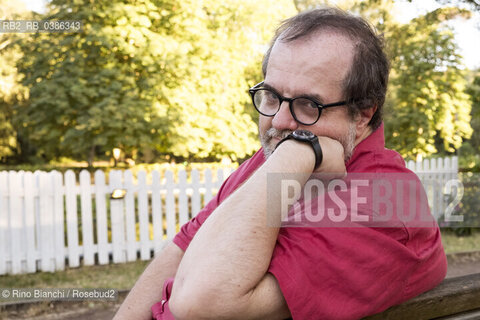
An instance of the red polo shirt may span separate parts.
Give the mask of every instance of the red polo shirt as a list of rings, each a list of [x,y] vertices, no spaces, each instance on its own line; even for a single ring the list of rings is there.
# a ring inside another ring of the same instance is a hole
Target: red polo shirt
[[[446,274],[446,259],[442,245],[438,225],[433,221],[421,225],[417,223],[418,212],[428,210],[425,203],[420,201],[407,210],[417,211],[409,221],[392,217],[393,224],[382,227],[374,224],[360,223],[346,219],[339,228],[332,224],[325,227],[306,224],[302,227],[281,227],[269,269],[278,281],[292,315],[293,319],[357,319],[364,316],[380,312],[393,305],[398,304],[434,287],[442,281]],[[366,173],[384,175],[401,175],[419,183],[415,174],[406,168],[404,161],[399,154],[384,147],[383,125],[356,146],[353,156],[347,164],[347,173]],[[217,194],[196,217],[184,225],[173,240],[185,252],[196,232],[214,209],[233,192],[265,161],[261,149],[254,156],[240,166],[224,183]],[[358,210],[367,215],[383,214],[374,211],[372,205],[364,204]],[[335,204],[327,198],[323,211]],[[402,197],[401,203],[392,202],[394,210],[405,201]],[[379,205],[376,211],[382,211],[385,206]],[[349,187],[343,197],[351,195]],[[425,194],[422,188],[417,194]],[[350,202],[345,206],[350,210]],[[399,191],[394,188],[394,193]]]

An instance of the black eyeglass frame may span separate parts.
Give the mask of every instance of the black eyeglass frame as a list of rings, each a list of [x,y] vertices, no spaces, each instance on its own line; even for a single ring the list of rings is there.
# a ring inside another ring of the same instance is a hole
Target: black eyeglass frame
[[[264,81],[262,81],[254,86],[248,90],[250,94],[253,104],[255,108],[261,115],[269,117],[273,117],[277,114],[280,109],[282,103],[286,100],[289,104],[289,109],[292,116],[298,123],[308,126],[313,125],[318,121],[321,115],[323,109],[339,106],[346,105],[348,101],[341,101],[327,104],[323,104],[317,101],[311,97],[304,95],[292,98],[288,98],[281,95],[275,90],[271,88],[267,88],[263,87]],[[319,110],[317,119],[312,123],[308,124],[298,120],[293,110],[293,101],[300,98],[309,100],[313,102]],[[259,108],[255,105],[255,101],[254,97],[256,92],[260,90],[267,90],[271,92],[276,95],[279,101],[278,109],[274,114],[270,115],[265,114],[259,110]]]

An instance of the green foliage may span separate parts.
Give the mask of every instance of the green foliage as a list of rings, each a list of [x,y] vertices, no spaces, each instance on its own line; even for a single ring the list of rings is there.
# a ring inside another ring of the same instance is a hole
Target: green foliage
[[[36,34],[22,44],[24,58],[20,60],[19,67],[24,76],[23,84],[29,88],[29,100],[18,106],[18,126],[46,159],[53,159],[63,156],[92,160],[96,154],[104,154],[117,146],[134,158],[138,150],[154,149],[161,153],[190,158],[205,158],[229,156],[234,159],[243,158],[257,149],[256,126],[245,108],[251,108],[246,90],[250,84],[245,80],[259,77],[251,74],[251,64],[256,63],[260,71],[262,47],[276,23],[294,12],[290,1],[269,1],[261,4],[264,10],[258,10],[258,3],[253,1],[230,1],[158,0],[128,1],[52,0],[48,14],[48,19],[71,20],[82,20],[83,32],[66,34]]]
[[[16,42],[22,35],[3,33],[0,36],[0,161],[4,161],[9,156],[14,155],[17,149],[17,133],[13,124],[13,120],[14,112],[13,105],[17,100],[22,100],[25,94],[25,88],[19,84],[20,78],[16,68],[16,62],[22,55],[20,50]],[[0,0],[0,20],[8,19],[20,19],[29,17],[27,10],[21,1],[13,0],[15,1]]]
[[[46,15],[36,19],[81,20],[84,29],[79,33],[0,35],[0,67],[2,84],[0,91],[0,158],[15,156],[17,160],[25,160],[26,155],[36,153],[37,159],[51,160],[66,157],[89,161],[110,156],[113,148],[121,148],[127,158],[151,160],[168,155],[186,160],[230,157],[234,160],[251,155],[259,146],[256,136],[256,115],[245,89],[261,80],[260,66],[262,55],[278,22],[299,10],[330,2],[326,0],[265,1],[260,4],[252,0],[239,1],[151,0],[132,1],[52,0]],[[466,76],[451,30],[445,22],[459,16],[468,17],[470,12],[456,8],[443,8],[419,17],[404,25],[394,20],[393,0],[337,1],[337,5],[366,17],[385,35],[392,64],[391,81],[385,111],[385,121],[387,145],[408,157],[454,152],[471,135],[470,116],[471,101],[466,93]],[[16,7],[17,1],[0,0],[3,9]],[[469,154],[477,148],[473,137],[465,147]]]
[[[477,71],[468,87],[466,91],[469,96],[472,103],[471,116],[471,126],[474,132],[478,134],[473,134],[470,139],[465,142],[459,150],[460,158],[460,166],[465,169],[480,172],[480,137],[477,132],[480,132],[480,73]]]
[[[52,19],[67,20],[82,20],[84,30],[79,33],[66,33],[56,34],[46,33],[36,34],[22,44],[24,56],[19,65],[20,71],[25,75],[23,84],[30,89],[30,99],[18,107],[18,120],[22,122],[24,130],[30,140],[47,159],[68,156],[91,160],[96,149],[110,150],[115,147],[121,147],[127,152],[145,145],[152,144],[154,139],[162,139],[169,129],[165,119],[158,112],[165,100],[161,91],[156,90],[157,84],[164,78],[171,78],[175,71],[171,68],[163,68],[159,61],[163,55],[168,60],[172,53],[162,51],[162,47],[168,47],[168,40],[149,30],[150,20],[157,19],[158,13],[149,10],[152,5],[148,0],[135,6],[127,3],[117,3],[110,1],[97,1],[92,6],[89,1],[59,1],[51,1]]]
[[[459,15],[468,16],[470,12],[454,8],[443,8],[412,20],[409,24],[401,25],[388,25],[389,52],[392,66],[389,95],[386,105],[385,120],[387,145],[405,156],[414,158],[418,155],[428,156],[437,152],[453,152],[461,146],[463,140],[471,136],[470,117],[471,103],[468,96],[465,92],[466,86],[461,59],[450,27],[444,22]],[[434,144],[436,139],[441,141],[439,148]]]
[[[2,89],[0,89],[0,159],[4,158],[13,154],[13,151],[16,147],[16,134],[11,121],[13,113],[10,102],[15,94],[15,79],[17,75],[15,71],[14,64],[12,61],[19,52],[15,50],[8,50],[8,52],[4,51],[0,57],[0,68]],[[7,39],[1,35],[0,46],[7,46],[11,39]]]
[[[227,1],[221,2],[212,0],[201,3],[197,1],[190,3],[182,3],[189,16],[187,20],[195,27],[186,36],[189,44],[194,46],[194,54],[188,57],[191,72],[183,80],[183,85],[172,89],[171,108],[169,121],[175,123],[169,133],[171,146],[170,150],[175,156],[205,158],[213,155],[218,158],[226,155],[233,159],[242,158],[254,152],[259,146],[256,137],[256,127],[249,112],[252,108],[246,90],[251,84],[248,80],[257,78],[260,73],[260,64],[263,52],[262,47],[269,39],[276,23],[281,19],[293,14],[293,8],[288,1],[263,1],[261,11],[257,1]],[[252,64],[256,66],[256,73],[251,74]]]
[[[466,173],[461,173],[460,178],[463,184],[464,188],[464,194],[458,209],[459,209],[459,214],[464,216],[463,226],[470,229],[473,228],[480,228],[480,212],[477,210],[480,206],[480,175],[468,172]]]

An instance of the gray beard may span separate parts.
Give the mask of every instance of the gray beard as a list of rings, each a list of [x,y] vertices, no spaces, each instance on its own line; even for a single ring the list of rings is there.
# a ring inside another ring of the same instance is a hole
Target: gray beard
[[[289,135],[293,131],[287,130],[278,130],[272,127],[263,134],[260,133],[259,137],[263,150],[265,158],[266,160],[274,151],[277,145],[272,142],[273,138],[277,138],[282,139]],[[344,149],[344,158],[346,163],[350,159],[353,153],[355,146],[355,139],[356,135],[355,124],[352,123],[349,127],[349,129],[346,135],[341,137],[338,141],[341,143]]]

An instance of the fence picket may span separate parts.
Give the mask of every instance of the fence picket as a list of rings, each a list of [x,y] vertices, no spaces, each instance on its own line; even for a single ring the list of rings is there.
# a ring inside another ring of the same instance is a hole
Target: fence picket
[[[204,194],[205,204],[207,204],[213,197],[212,190],[213,186],[212,177],[212,173],[210,169],[206,169],[204,173],[205,178],[205,196]]]
[[[215,188],[218,190],[221,186],[224,180],[224,169],[217,169],[217,178],[215,182]]]
[[[92,203],[91,178],[90,173],[86,170],[82,170],[80,173],[81,207],[82,227],[82,234],[83,256],[85,265],[93,265],[95,261],[94,256],[93,229]]]
[[[455,179],[457,178],[458,168],[458,158],[459,157],[456,156],[452,157],[452,166],[450,171],[451,179]]]
[[[26,266],[27,272],[31,273],[36,271],[36,252],[37,254],[35,238],[36,234],[35,225],[39,223],[36,220],[34,209],[34,177],[32,172],[25,172],[24,177],[24,191],[25,193],[24,198],[25,216],[26,246]]]
[[[450,169],[452,169],[451,159],[450,158],[446,158],[444,162],[444,168],[445,168],[448,173]],[[448,175],[447,177],[447,181],[449,179]]]
[[[437,179],[435,179],[435,175],[431,173],[437,171],[437,163],[436,159],[431,159],[430,162],[430,169],[429,180],[430,180],[433,187],[433,192],[431,195],[431,202],[430,200],[431,208],[431,212],[434,216],[437,220],[438,219],[440,214],[441,214],[439,208],[439,195],[441,191],[440,186],[438,183]]]
[[[40,270],[45,271],[52,272],[55,270],[54,261],[55,256],[53,251],[54,247],[54,231],[53,226],[54,222],[53,203],[53,193],[51,180],[49,175],[45,172],[40,172],[39,176],[40,205],[40,234],[41,244],[40,249],[41,253]]]
[[[62,176],[60,172],[56,171],[52,171],[51,176],[52,180],[53,192],[54,222],[54,240],[55,270],[64,270],[65,266],[65,247],[64,236],[65,232],[64,227],[64,213],[62,184]]]
[[[188,208],[188,200],[186,192],[187,186],[187,176],[185,170],[181,170],[178,174],[179,180],[179,194],[178,198],[179,212],[179,225],[180,227],[187,223],[189,219]]]
[[[66,212],[67,224],[68,260],[70,267],[78,267],[80,263],[79,262],[79,258],[80,254],[79,250],[78,227],[77,204],[77,198],[75,190],[76,183],[75,174],[73,171],[69,170],[65,174],[65,192]]]
[[[407,168],[410,170],[415,172],[415,162],[413,160],[409,160],[407,164]]]
[[[167,239],[172,240],[176,233],[176,220],[175,203],[173,174],[170,170],[165,172],[166,186],[167,191],[166,196],[166,209],[167,231]]]
[[[194,217],[200,212],[201,206],[200,185],[199,173],[198,170],[194,169],[191,173],[192,186],[193,190],[191,198],[192,213],[192,217]]]
[[[102,170],[97,170],[94,175],[95,187],[95,194],[97,229],[98,263],[102,265],[104,264],[108,264],[109,259],[108,254],[108,233],[107,235],[108,227],[107,220],[106,201],[105,197],[106,192],[105,175]]]
[[[8,242],[7,240],[9,236],[8,234],[9,230],[9,208],[8,204],[9,194],[7,196],[8,184],[8,173],[5,171],[1,171],[0,174],[0,275],[5,274],[10,271],[7,268],[7,255],[10,251],[8,247]]]
[[[33,202],[35,221],[35,236],[36,248],[38,259],[35,267],[39,270],[41,261],[41,245],[42,241],[41,236],[42,234],[41,229],[41,225],[40,220],[41,222],[40,201],[40,179],[41,171],[37,170],[37,171],[33,172],[33,182],[35,193],[34,201]]]
[[[129,170],[124,171],[124,180],[125,188],[127,191],[125,197],[125,219],[126,241],[126,247],[127,261],[135,261],[137,257],[136,248],[136,230],[135,207],[135,201],[134,197],[135,193],[135,187],[133,181],[133,173]],[[118,199],[113,201],[119,201]]]
[[[445,185],[446,180],[445,177],[445,171],[443,158],[438,158],[437,161],[437,180],[438,180],[441,187],[439,196],[440,200],[439,201],[440,205],[439,206],[439,210],[440,214],[444,213],[445,207],[445,203],[443,200],[443,188]]]
[[[21,250],[21,240],[23,237],[23,222],[21,201],[20,194],[21,190],[20,181],[20,174],[14,171],[10,171],[8,176],[9,180],[8,184],[10,188],[10,247],[12,267],[12,274],[18,274],[22,272],[21,259],[22,261]]]
[[[164,235],[162,207],[162,198],[160,188],[160,173],[155,169],[152,173],[152,192],[151,196],[152,210],[153,237],[154,245],[154,250],[155,254],[159,253],[162,247],[163,237]]]
[[[21,170],[17,171],[18,187],[19,196],[20,210],[18,214],[21,218],[21,229],[20,231],[21,239],[26,239],[26,219],[25,214],[26,216],[24,197],[24,179],[25,171]],[[20,269],[21,269],[20,273],[24,273],[26,269],[26,261],[27,257],[26,256],[27,246],[26,241],[20,241],[20,243],[18,246],[19,253],[18,254],[20,257]]]
[[[149,238],[150,240],[148,209],[148,200],[146,176],[146,171],[142,170],[138,172],[138,210],[139,221],[140,241],[140,250],[141,260],[146,260],[150,259],[150,255]]]
[[[424,159],[422,165],[424,173],[423,174],[423,178],[422,183],[427,196],[427,199],[433,199],[436,192],[436,183],[437,182],[432,179],[431,169],[430,165],[431,163],[430,159]],[[433,215],[437,214],[433,207],[433,206],[430,207],[432,208],[431,212]],[[433,205],[432,201],[430,201],[430,205]]]
[[[216,170],[214,180],[212,171],[208,169],[201,172],[192,169],[189,182],[187,173],[182,169],[175,178],[171,171],[166,171],[163,180],[157,169],[151,172],[151,184],[145,171],[139,171],[136,183],[131,171],[112,170],[109,174],[108,184],[102,171],[96,170],[93,186],[88,171],[81,171],[78,185],[73,171],[69,170],[63,175],[58,172],[0,172],[0,274],[34,272],[38,270],[51,271],[64,269],[66,257],[70,267],[79,267],[82,252],[85,265],[94,264],[96,252],[99,264],[108,264],[110,253],[114,263],[133,261],[139,257],[144,260],[151,258],[151,249],[156,255],[165,244],[167,239],[172,239],[180,227],[199,212],[213,197],[225,179],[233,170]],[[421,178],[429,198],[433,214],[437,217],[444,211],[445,201],[442,188],[447,180],[455,178],[458,167],[458,158],[434,159],[421,162],[409,161],[405,164]],[[126,189],[125,199],[109,199],[113,189]],[[82,230],[82,246],[79,245],[79,226]],[[92,207],[95,202],[95,220]],[[135,211],[138,206],[138,219]],[[108,232],[111,225],[111,238]],[[63,241],[66,233],[67,242]],[[81,216],[81,226],[78,220]]]
[[[111,221],[112,235],[113,257],[113,263],[122,263],[126,261],[125,252],[125,232],[124,209],[124,199],[111,199],[110,203],[111,205]],[[122,172],[118,170],[112,170],[110,173],[110,186],[112,191],[116,189],[123,189],[122,180]]]

